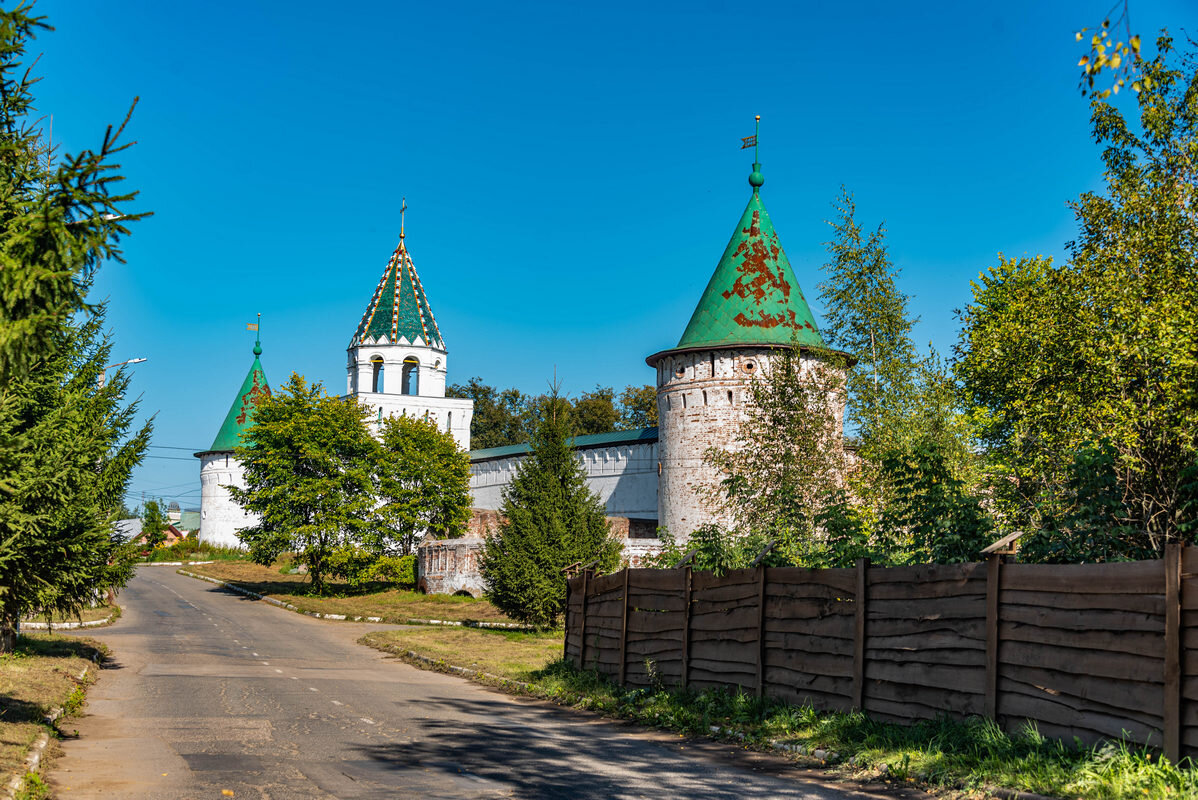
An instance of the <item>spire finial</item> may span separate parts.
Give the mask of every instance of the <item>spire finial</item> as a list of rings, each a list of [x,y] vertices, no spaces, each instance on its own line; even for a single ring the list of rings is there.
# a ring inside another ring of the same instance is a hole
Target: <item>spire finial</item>
[[[749,178],[749,182],[753,189],[754,195],[758,194],[760,188],[764,182],[764,178],[761,172],[761,166],[759,156],[759,145],[760,115],[755,115],[756,126],[753,140],[753,144],[755,152],[754,157],[753,171]]]
[[[260,341],[260,326],[261,314],[260,311],[257,316],[258,321],[255,326],[255,329],[257,333],[255,345],[253,349],[253,352],[256,357],[262,355],[262,349]]]
[[[406,211],[406,198],[401,198],[401,228],[400,237],[401,241],[405,238],[404,223],[404,215]]]

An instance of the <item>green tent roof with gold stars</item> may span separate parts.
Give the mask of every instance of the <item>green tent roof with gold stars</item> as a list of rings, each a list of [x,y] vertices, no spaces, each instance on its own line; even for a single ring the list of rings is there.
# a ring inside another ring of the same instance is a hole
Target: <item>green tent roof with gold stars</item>
[[[401,234],[400,243],[390,259],[350,344],[351,348],[365,344],[420,344],[444,349],[445,345]]]

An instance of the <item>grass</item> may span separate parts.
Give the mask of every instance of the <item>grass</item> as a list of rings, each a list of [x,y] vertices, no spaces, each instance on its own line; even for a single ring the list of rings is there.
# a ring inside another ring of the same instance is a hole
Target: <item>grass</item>
[[[187,567],[188,571],[232,582],[261,594],[290,603],[304,611],[359,616],[382,617],[385,621],[404,622],[410,619],[433,619],[447,621],[465,621],[512,622],[505,615],[487,601],[464,596],[428,595],[419,592],[374,586],[356,589],[345,583],[328,582],[329,595],[320,597],[309,595],[310,585],[306,574],[284,574],[282,565],[267,567],[245,561],[231,561]]]
[[[837,763],[825,766],[847,780],[883,781],[894,786],[917,785],[953,796],[978,796],[987,786],[998,786],[1057,797],[1090,800],[1140,800],[1147,798],[1198,798],[1198,771],[1186,759],[1182,767],[1160,762],[1158,753],[1124,742],[1110,742],[1096,747],[1072,746],[1040,736],[1033,727],[1010,735],[989,720],[942,718],[907,726],[878,722],[860,713],[823,712],[729,691],[684,691],[663,686],[625,690],[595,672],[579,671],[561,659],[562,633],[518,634],[469,629],[426,629],[374,632],[359,641],[378,649],[402,655],[408,650],[453,666],[469,667],[528,684],[530,693],[553,702],[691,736],[712,736],[712,727],[752,748],[769,749],[776,742],[837,753]]]
[[[77,615],[67,614],[52,614],[30,615],[24,618],[26,621],[41,622],[48,622],[56,624],[75,622],[91,622],[106,619],[114,614],[119,615],[119,607],[106,604],[102,604],[93,608],[82,609]]]
[[[190,535],[167,547],[160,547],[148,552],[141,560],[144,562],[197,561],[244,561],[248,557],[246,551],[238,548],[221,547],[199,542],[194,536]]]
[[[380,631],[368,634],[361,639],[362,643],[383,651],[402,655],[408,651],[414,651],[426,657],[520,681],[529,681],[549,663],[562,657],[562,632],[533,633],[465,628],[426,628],[391,631]]]
[[[20,636],[15,652],[0,655],[0,786],[21,771],[30,748],[46,727],[41,719],[56,707],[63,707],[68,714],[77,711],[83,702],[83,686],[75,680],[95,655],[103,652],[101,644],[86,639],[39,634],[29,634]]]

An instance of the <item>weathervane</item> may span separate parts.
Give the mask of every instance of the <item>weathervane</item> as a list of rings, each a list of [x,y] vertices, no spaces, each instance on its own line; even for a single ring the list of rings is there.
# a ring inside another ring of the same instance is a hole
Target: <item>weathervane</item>
[[[758,139],[761,115],[756,115],[755,118],[756,125],[755,134],[749,137],[742,137],[742,149],[746,149],[752,146],[755,150],[754,158],[755,162],[759,162],[759,148]]]

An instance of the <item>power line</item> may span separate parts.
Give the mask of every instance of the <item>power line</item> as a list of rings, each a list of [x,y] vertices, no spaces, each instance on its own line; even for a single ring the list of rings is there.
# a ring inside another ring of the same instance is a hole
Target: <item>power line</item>
[[[188,447],[166,446],[148,444],[148,448],[158,449],[181,450],[195,452],[202,451],[204,448]]]
[[[143,457],[146,458],[151,458],[167,460],[175,460],[184,461],[192,463],[196,463],[193,458],[185,458],[166,456],[161,456],[148,454]]]

